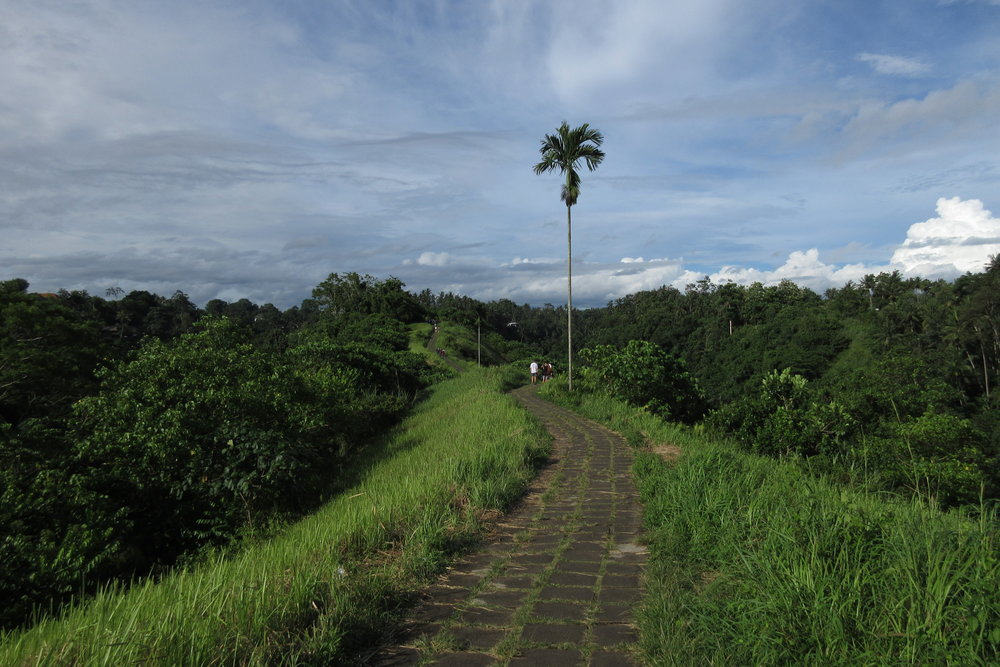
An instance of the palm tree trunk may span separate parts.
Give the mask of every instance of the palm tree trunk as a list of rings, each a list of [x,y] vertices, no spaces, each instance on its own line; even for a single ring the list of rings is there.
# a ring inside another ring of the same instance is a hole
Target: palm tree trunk
[[[572,392],[572,259],[571,228],[571,206],[567,204],[567,218],[568,260],[567,264],[568,270],[568,298],[567,321],[568,369],[567,373],[568,383],[568,390]]]

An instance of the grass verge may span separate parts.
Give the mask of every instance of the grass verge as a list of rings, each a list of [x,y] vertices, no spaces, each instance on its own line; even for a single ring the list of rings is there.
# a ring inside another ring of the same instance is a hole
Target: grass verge
[[[543,389],[564,404],[627,435],[633,442],[673,440],[684,452],[674,464],[648,451],[637,451],[634,469],[643,497],[650,554],[646,597],[639,615],[643,647],[650,664],[813,664],[817,665],[900,664],[986,665],[1000,663],[1000,530],[996,513],[984,508],[976,518],[957,512],[942,512],[915,501],[867,493],[806,475],[794,462],[769,459],[742,452],[729,443],[710,440],[696,430],[657,424],[655,418],[608,398],[584,395],[562,396],[555,386]]]
[[[397,620],[410,595],[452,556],[478,538],[482,516],[501,509],[520,496],[549,447],[548,435],[502,390],[511,380],[506,369],[467,373],[440,385],[391,436],[370,447],[359,464],[358,483],[315,514],[289,528],[285,534],[234,554],[122,591],[110,588],[82,607],[67,611],[61,618],[43,620],[27,631],[6,634],[0,642],[0,665],[70,664],[96,665],[151,664],[354,664],[378,643],[382,632]]]

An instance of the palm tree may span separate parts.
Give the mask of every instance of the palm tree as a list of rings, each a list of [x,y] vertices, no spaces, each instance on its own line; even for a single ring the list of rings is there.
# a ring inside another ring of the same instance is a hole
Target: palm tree
[[[567,323],[568,345],[568,363],[567,367],[568,389],[572,389],[572,261],[571,207],[578,201],[581,180],[577,170],[582,162],[593,172],[606,156],[599,148],[603,142],[603,135],[599,130],[591,128],[586,123],[572,130],[565,120],[557,130],[556,134],[547,134],[541,143],[540,152],[543,159],[533,167],[536,174],[546,173],[557,169],[566,176],[561,192],[561,200],[565,202],[567,209],[568,255],[568,300]]]

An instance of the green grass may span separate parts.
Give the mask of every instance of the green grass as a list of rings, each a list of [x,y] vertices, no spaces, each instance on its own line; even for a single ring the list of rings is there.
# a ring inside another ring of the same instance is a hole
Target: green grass
[[[976,517],[933,509],[918,501],[877,495],[806,475],[793,461],[778,461],[744,453],[730,443],[710,440],[697,430],[655,423],[654,417],[607,398],[576,394],[566,398],[555,385],[542,391],[629,436],[631,441],[674,442],[684,449],[679,461],[671,465],[648,451],[637,451],[634,470],[642,492],[650,551],[646,598],[640,616],[643,648],[651,664],[813,664],[817,665],[918,664],[982,665],[1000,663],[1000,530],[996,513],[985,509]]]
[[[427,344],[433,332],[432,325],[423,321],[422,323],[414,323],[409,325],[410,335],[408,345],[408,350],[422,356],[431,356],[427,349]]]
[[[803,476],[795,465],[743,454],[724,444],[707,444],[689,451],[672,468],[651,454],[641,453],[637,459],[653,552],[651,585],[643,620],[644,645],[650,656],[670,662],[673,656],[689,656],[698,664],[987,664],[1000,658],[1000,559],[996,517],[986,512],[977,521],[956,513],[941,513],[918,502],[879,497]]]
[[[507,363],[506,357],[492,344],[494,336],[489,335],[488,327],[484,326],[480,337],[477,342],[477,331],[474,325],[470,327],[445,321],[440,323],[437,347],[445,350],[450,358],[469,367],[476,366],[478,353],[481,357],[481,363],[485,366],[499,365]]]
[[[475,541],[485,512],[504,507],[522,493],[550,442],[542,429],[503,390],[511,381],[505,370],[470,373],[441,384],[389,438],[369,448],[359,465],[358,484],[277,538],[122,592],[110,588],[85,605],[67,612],[62,618],[43,620],[27,631],[7,634],[0,644],[0,665],[69,664],[97,665],[152,664],[351,664],[377,643],[381,632],[397,620],[411,593],[453,555]]]

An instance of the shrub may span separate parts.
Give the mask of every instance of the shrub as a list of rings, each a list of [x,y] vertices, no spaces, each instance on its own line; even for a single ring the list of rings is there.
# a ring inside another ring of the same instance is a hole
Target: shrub
[[[100,393],[84,399],[75,406],[80,422],[80,456],[91,465],[99,468],[108,492],[122,500],[135,524],[144,527],[135,546],[146,552],[148,561],[168,558],[197,543],[226,541],[249,519],[291,503],[315,472],[317,461],[328,454],[314,435],[322,425],[322,415],[313,408],[304,386],[278,356],[257,351],[249,342],[250,333],[227,320],[205,320],[197,330],[168,343],[148,338],[131,359],[102,372]]]
[[[686,423],[693,423],[705,413],[705,402],[695,379],[687,371],[683,361],[669,354],[659,346],[649,341],[632,340],[621,350],[609,345],[600,345],[580,351],[580,356],[585,364],[582,374],[582,379],[587,387],[595,391],[603,391],[665,418]]]
[[[759,453],[771,456],[828,454],[837,452],[854,429],[855,421],[837,401],[821,401],[810,391],[806,379],[784,369],[770,372],[761,381],[759,392],[729,404],[710,414],[706,425],[733,435],[744,446]]]
[[[902,488],[918,494],[935,498],[945,506],[978,503],[986,478],[985,472],[989,462],[985,454],[987,437],[967,419],[930,411],[896,425],[888,436],[873,438],[867,443],[866,454],[880,472],[885,485],[894,488]]]

